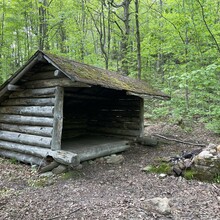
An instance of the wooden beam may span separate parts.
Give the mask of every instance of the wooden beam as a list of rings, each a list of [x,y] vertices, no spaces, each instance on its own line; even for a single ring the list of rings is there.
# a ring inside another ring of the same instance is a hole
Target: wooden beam
[[[46,165],[45,160],[42,159],[44,158],[40,158],[35,156],[25,154],[12,151],[8,150],[0,149],[0,156],[7,158],[15,159],[24,163],[27,163],[33,165],[31,164],[36,164],[40,166],[44,166]]]
[[[146,94],[131,92],[129,92],[128,90],[127,95],[137,96],[144,99],[154,99],[152,98],[163,100],[170,100],[170,97],[166,95],[158,95],[150,94]]]
[[[96,126],[92,127],[92,126],[88,128],[88,131],[97,132],[105,134],[119,135],[126,136],[131,136],[135,137],[139,136],[139,131],[137,130],[124,129],[114,128],[110,128],[94,127]]]
[[[52,127],[53,125],[53,118],[43,117],[26,116],[16,115],[4,114],[0,114],[0,122],[4,123],[15,124],[31,125],[36,126],[45,126]]]
[[[24,90],[24,87],[18,86],[19,85],[8,84],[7,87],[8,91],[20,91]]]
[[[64,77],[65,76],[62,71],[58,70],[55,70],[54,72],[54,76],[57,77]]]
[[[48,97],[55,96],[55,89],[56,91],[55,87],[50,88],[36,89],[25,89],[24,91],[20,91],[15,93],[13,93],[8,97],[13,98],[20,98],[37,97]]]
[[[54,104],[55,98],[16,98],[14,99],[8,99],[2,102],[1,105],[4,106],[23,106],[21,105],[28,106],[53,106]]]
[[[4,150],[10,150],[10,152],[12,152],[16,153],[16,152],[25,154],[25,155],[29,156],[31,155],[37,157],[45,158],[49,156],[50,156],[55,160],[60,163],[68,165],[75,166],[79,164],[79,159],[77,155],[77,154],[71,152],[60,150],[56,151],[44,148],[34,146],[30,145],[24,145],[16,143],[4,141],[0,141],[0,156],[3,149]]]
[[[25,87],[30,88],[36,88],[53,87],[57,86],[66,87],[83,87],[81,88],[88,87],[92,87],[89,85],[81,82],[77,82],[73,81],[66,77],[67,78],[62,78],[46,80],[41,80],[26,82],[24,84]]]
[[[53,130],[52,142],[51,147],[52,150],[60,150],[61,148],[62,129],[63,127],[63,111],[64,93],[64,89],[61,87],[57,87],[56,90],[55,98],[54,113]]]
[[[1,130],[0,133],[0,140],[9,141],[21,144],[30,144],[35,146],[39,146],[43,147],[50,148],[51,142],[51,137],[45,137],[33,135],[26,134],[22,133],[7,131]]]
[[[34,116],[51,117],[53,116],[53,112],[54,108],[53,106],[0,106],[0,113],[7,114],[21,115]]]
[[[10,131],[23,133],[35,135],[50,137],[52,137],[52,133],[53,129],[52,127],[34,126],[21,125],[7,124],[1,123],[0,126],[0,130],[5,130]]]

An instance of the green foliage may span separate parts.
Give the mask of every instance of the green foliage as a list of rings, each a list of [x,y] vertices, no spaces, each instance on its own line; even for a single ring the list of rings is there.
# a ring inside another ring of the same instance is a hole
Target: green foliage
[[[186,170],[185,170],[183,175],[185,179],[186,178],[187,180],[191,180],[195,178],[195,176],[196,172],[190,169]]]
[[[139,14],[142,66],[142,79],[161,89],[173,97],[169,102],[152,102],[152,109],[147,109],[154,119],[163,117],[175,121],[181,118],[192,120],[199,119],[207,124],[208,128],[220,134],[220,112],[219,107],[220,87],[220,63],[219,56],[220,52],[218,42],[220,42],[219,1],[215,0],[200,1],[201,5],[196,1],[169,0],[157,1],[146,0],[139,2]],[[105,68],[108,60],[108,69],[121,71],[123,61],[128,61],[129,73],[132,77],[137,77],[137,50],[134,5],[132,0],[129,9],[130,14],[129,23],[129,33],[126,33],[124,22],[124,7],[115,7],[107,1],[96,0],[92,1],[36,1],[32,0],[20,1],[0,1],[0,83],[3,83],[12,74],[39,48],[46,49],[56,54],[97,66]],[[122,56],[122,47],[125,37],[127,38],[126,56]],[[119,1],[113,1],[119,5]],[[41,9],[44,13],[40,14]]]
[[[12,158],[8,160],[11,162],[9,163],[14,164],[18,164],[18,160],[16,158]]]
[[[61,179],[65,180],[72,179],[77,179],[81,177],[82,176],[82,172],[74,170],[70,171],[69,171],[65,173],[64,172],[61,176]]]
[[[163,162],[157,165],[154,165],[148,166],[148,169],[146,171],[154,173],[162,174],[161,173],[167,174],[171,174],[172,170],[172,166],[168,163]]]

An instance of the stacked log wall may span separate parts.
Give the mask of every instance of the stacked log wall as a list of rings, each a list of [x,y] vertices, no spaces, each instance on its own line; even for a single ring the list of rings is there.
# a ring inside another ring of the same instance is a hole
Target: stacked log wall
[[[142,129],[142,120],[143,120],[141,108],[143,104],[142,99],[137,97],[128,96],[126,97],[103,101],[93,106],[97,106],[90,113],[88,119],[88,124],[87,128],[90,133],[98,133],[106,135],[110,135],[128,138],[133,138],[142,135],[143,130]]]
[[[19,91],[15,91],[11,92],[7,99],[6,99],[0,103],[0,145],[2,156],[12,155],[16,158],[29,158],[26,156],[26,149],[32,148],[46,150],[52,148],[54,132],[54,114],[57,90],[59,84],[37,83],[40,81],[50,81],[50,79],[58,80],[54,75],[54,67],[50,66],[45,67],[49,69],[43,69],[39,72],[35,70],[32,70],[23,76],[18,85]],[[9,150],[11,149],[7,146],[13,146],[16,145],[23,146],[23,151],[22,148]],[[38,162],[42,160],[39,158]],[[18,152],[20,156],[17,156]]]
[[[110,136],[116,136],[124,138],[133,138],[139,136],[141,136],[143,131],[142,127],[143,113],[141,110],[143,103],[142,99],[138,97],[130,96],[124,96],[116,98],[115,97],[109,98],[102,97],[98,96],[86,96],[79,93],[75,94],[65,94],[64,109],[63,139],[70,138],[85,134],[100,134]]]

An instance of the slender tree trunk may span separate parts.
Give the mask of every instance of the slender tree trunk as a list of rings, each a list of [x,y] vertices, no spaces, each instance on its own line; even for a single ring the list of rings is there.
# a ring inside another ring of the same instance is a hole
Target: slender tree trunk
[[[135,13],[136,29],[136,33],[137,49],[137,65],[138,79],[141,79],[141,50],[140,37],[139,22],[139,0],[135,0]]]
[[[49,50],[48,33],[48,15],[47,17],[48,4],[47,0],[39,0],[39,4],[40,2],[41,4],[39,8],[39,23],[40,21],[39,28],[39,49],[41,50],[45,50],[43,49]]]

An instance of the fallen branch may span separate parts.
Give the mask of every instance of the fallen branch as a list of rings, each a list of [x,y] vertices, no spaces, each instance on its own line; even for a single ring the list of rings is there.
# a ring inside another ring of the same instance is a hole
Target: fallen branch
[[[206,147],[206,145],[205,144],[193,143],[180,140],[175,139],[173,138],[169,138],[165,136],[158,134],[153,134],[153,136],[159,137],[169,141],[174,141],[179,143],[191,145],[196,146]]]

